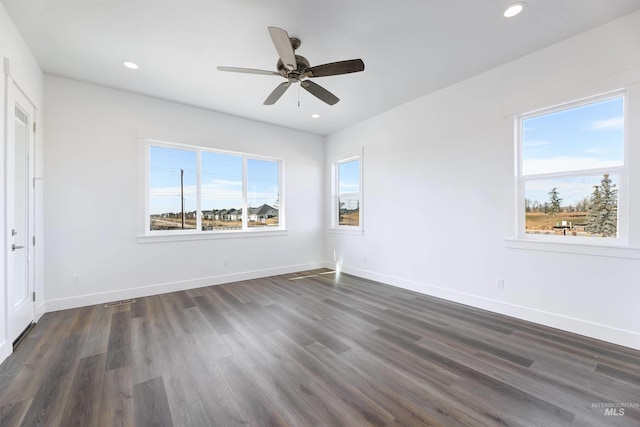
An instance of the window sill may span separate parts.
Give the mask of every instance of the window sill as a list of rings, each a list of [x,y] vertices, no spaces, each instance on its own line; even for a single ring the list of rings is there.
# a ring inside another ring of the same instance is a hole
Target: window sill
[[[562,253],[606,257],[634,259],[640,259],[640,248],[622,245],[596,243],[566,242],[567,241],[552,240],[553,235],[548,237],[552,238],[544,240],[524,239],[505,239],[506,248]],[[561,240],[564,237],[560,236]]]
[[[363,236],[364,234],[364,230],[360,228],[354,228],[332,228],[328,229],[328,232],[332,234],[352,235],[359,236]]]
[[[241,238],[269,237],[280,236],[285,236],[289,234],[289,230],[283,229],[269,230],[228,231],[202,232],[189,232],[163,233],[144,235],[139,235],[136,237],[137,243],[156,243],[182,241],[213,240],[218,239]]]

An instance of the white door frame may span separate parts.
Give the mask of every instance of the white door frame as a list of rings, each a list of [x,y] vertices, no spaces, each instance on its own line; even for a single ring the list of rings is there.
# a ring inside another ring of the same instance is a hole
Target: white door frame
[[[35,251],[32,243],[35,229],[35,174],[35,156],[36,152],[35,135],[35,127],[31,128],[36,118],[36,109],[34,103],[24,92],[8,72],[8,67],[5,62],[5,109],[4,120],[5,124],[4,145],[4,233],[4,263],[5,329],[4,333],[9,347],[16,338],[16,329],[26,325],[17,326],[12,323],[14,310],[11,285],[14,275],[14,253],[12,249],[15,239],[12,233],[15,204],[15,198],[14,191],[15,187],[13,147],[13,136],[9,131],[14,128],[16,102],[20,105],[22,109],[27,110],[30,119],[27,125],[29,136],[28,178],[27,183],[28,192],[27,201],[28,208],[27,228],[24,240],[26,255],[28,268],[27,273],[29,303],[24,308],[30,312],[30,322],[35,321],[36,312],[35,303],[31,296],[35,290]]]

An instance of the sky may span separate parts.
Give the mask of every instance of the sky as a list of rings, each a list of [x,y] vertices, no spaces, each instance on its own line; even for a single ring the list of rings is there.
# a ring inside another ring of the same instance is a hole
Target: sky
[[[359,193],[360,169],[360,164],[359,160],[351,160],[351,161],[340,163],[338,166],[338,173],[339,193]]]
[[[170,212],[180,212],[180,168],[184,171],[184,183],[185,211],[194,211],[196,207],[197,160],[196,151],[150,146],[150,214],[156,214]],[[202,177],[201,185],[202,203],[201,210],[242,208],[242,156],[202,151],[201,159]],[[249,207],[258,207],[265,203],[274,207],[278,202],[279,163],[275,161],[252,159],[248,158],[247,163],[247,191]]]
[[[524,119],[522,124],[523,158],[523,175],[576,171],[617,166],[622,166],[624,161],[624,126],[623,97],[619,97],[565,110]],[[563,206],[574,205],[585,197],[589,197],[595,185],[599,184],[602,177],[600,173],[596,175],[557,179],[527,180],[525,186],[525,197],[543,203],[549,201],[549,193],[553,187],[558,187]],[[612,175],[613,184],[617,184],[619,176]]]
[[[360,160],[352,160],[351,161],[340,163],[338,165],[338,191],[340,194],[349,193],[360,193]],[[359,208],[359,197],[352,198],[346,197],[348,198],[341,197],[339,202],[342,207],[349,210],[353,210]]]

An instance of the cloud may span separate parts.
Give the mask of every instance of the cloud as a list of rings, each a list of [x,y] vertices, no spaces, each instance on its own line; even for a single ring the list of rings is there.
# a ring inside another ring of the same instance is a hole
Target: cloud
[[[616,147],[610,147],[599,145],[597,145],[592,147],[585,150],[587,153],[599,155],[616,153],[620,153],[622,152],[622,148]]]
[[[209,184],[204,184],[205,186],[208,185],[215,186],[219,185],[224,186],[237,186],[241,187],[242,185],[242,181],[240,180],[233,180],[213,179],[215,180],[211,180]]]
[[[359,191],[359,183],[355,182],[357,183],[341,183],[340,186],[340,192],[345,193],[354,193]]]
[[[589,130],[615,130],[622,129],[624,125],[624,117],[617,117],[611,119],[603,120],[594,122],[589,128]]]
[[[538,147],[545,146],[550,144],[550,142],[542,140],[536,140],[532,141],[524,141],[523,143],[524,147],[528,147],[526,148],[533,147]]]

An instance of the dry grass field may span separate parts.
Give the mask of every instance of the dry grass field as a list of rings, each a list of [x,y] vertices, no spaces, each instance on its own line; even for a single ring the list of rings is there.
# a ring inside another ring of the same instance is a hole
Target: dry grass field
[[[354,226],[358,226],[359,224],[359,211],[355,211],[357,212],[352,212],[345,214],[341,214],[340,217],[339,225]]]
[[[205,230],[238,230],[242,228],[242,221],[230,221],[208,220],[203,220],[202,225]],[[175,230],[183,228],[182,227],[180,218],[151,218],[151,230]],[[263,227],[267,226],[271,227],[279,225],[279,218],[277,217],[266,219],[266,223],[263,222],[249,221],[248,226],[250,228]],[[185,229],[196,229],[196,219],[185,219]]]
[[[562,224],[562,221],[566,221],[566,225],[570,223],[573,225],[586,223],[587,219],[587,213],[583,212],[561,213],[554,216],[540,212],[531,212],[526,214],[526,230],[553,230],[554,226]]]
[[[561,213],[554,216],[541,212],[528,212],[526,215],[525,232],[532,234],[558,234],[578,236],[593,236],[593,234],[585,231],[584,226],[587,221],[587,212],[581,212]],[[562,226],[564,220],[565,228],[554,228],[554,226]]]

